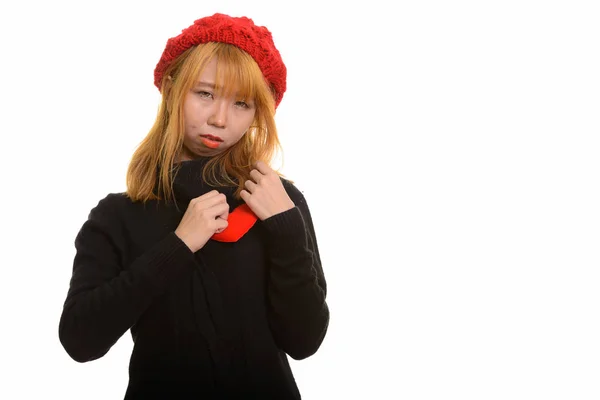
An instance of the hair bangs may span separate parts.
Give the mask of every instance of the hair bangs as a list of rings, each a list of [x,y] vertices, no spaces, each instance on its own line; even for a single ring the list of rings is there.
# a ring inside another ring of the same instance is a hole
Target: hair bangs
[[[247,53],[234,46],[224,44],[220,44],[216,50],[215,55],[217,59],[217,69],[215,87],[216,92],[227,97],[234,97],[238,100],[262,102],[267,85],[260,69],[254,59]]]

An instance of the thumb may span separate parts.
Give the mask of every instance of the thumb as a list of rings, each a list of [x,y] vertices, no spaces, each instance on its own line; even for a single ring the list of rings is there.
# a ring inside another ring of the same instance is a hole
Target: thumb
[[[228,226],[228,221],[220,217],[216,219],[217,227],[215,233],[220,233],[224,231]]]

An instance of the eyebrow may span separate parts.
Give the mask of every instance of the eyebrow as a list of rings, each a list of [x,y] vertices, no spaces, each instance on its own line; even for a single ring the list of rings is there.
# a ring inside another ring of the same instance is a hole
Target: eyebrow
[[[201,81],[197,81],[193,88],[206,87],[210,88],[210,89],[219,91],[223,90],[223,87],[219,85],[220,86],[216,86],[213,82]]]
[[[215,84],[210,82],[200,81],[198,83],[197,81],[194,87],[202,86],[209,87],[214,89],[215,88]]]

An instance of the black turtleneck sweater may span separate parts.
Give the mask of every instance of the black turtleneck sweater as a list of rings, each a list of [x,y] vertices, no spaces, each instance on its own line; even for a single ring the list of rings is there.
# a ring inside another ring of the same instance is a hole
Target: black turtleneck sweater
[[[286,354],[297,360],[312,356],[320,346],[328,328],[329,312],[326,300],[326,285],[309,208],[302,193],[289,181],[282,179],[283,185],[296,207],[255,224],[241,239],[232,243],[210,240],[195,254],[174,233],[190,200],[214,189],[202,183],[201,174],[206,158],[183,162],[174,182],[174,191],[180,208],[157,201],[134,203],[122,193],[110,193],[94,207],[76,237],[72,277],[59,325],[60,340],[69,355],[78,362],[88,362],[103,356],[130,329],[134,343],[129,368],[129,383],[124,399],[301,399]],[[244,201],[233,199],[234,188],[216,189],[225,194],[231,211]]]

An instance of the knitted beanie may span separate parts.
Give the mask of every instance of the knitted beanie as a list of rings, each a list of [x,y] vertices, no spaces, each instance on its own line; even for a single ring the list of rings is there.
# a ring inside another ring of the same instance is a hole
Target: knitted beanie
[[[223,14],[217,13],[213,15],[196,20],[192,25],[185,29],[177,36],[168,39],[166,46],[154,72],[154,85],[160,89],[163,76],[170,63],[192,46],[209,42],[220,42],[234,45],[248,53],[257,63],[274,94],[275,100],[275,108],[279,105],[286,90],[286,80],[287,70],[279,52],[275,46],[270,32],[264,27],[255,25],[253,21],[246,17],[233,17]]]

